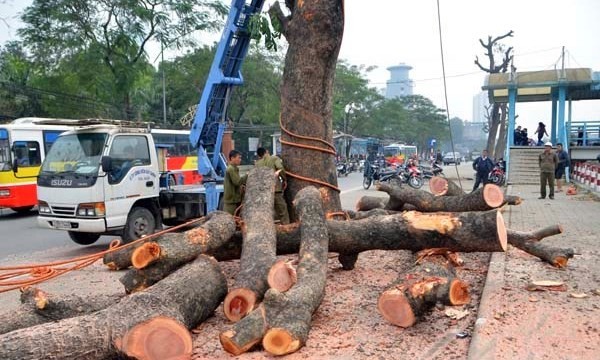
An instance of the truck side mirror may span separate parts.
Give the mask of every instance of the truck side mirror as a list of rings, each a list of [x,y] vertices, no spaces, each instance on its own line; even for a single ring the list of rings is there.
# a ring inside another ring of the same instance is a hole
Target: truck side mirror
[[[106,173],[108,173],[112,171],[113,170],[112,163],[112,158],[109,156],[102,156],[101,160],[101,164],[102,170]]]
[[[14,159],[12,169],[15,174],[16,172],[17,174],[19,165],[18,163],[18,159]]]

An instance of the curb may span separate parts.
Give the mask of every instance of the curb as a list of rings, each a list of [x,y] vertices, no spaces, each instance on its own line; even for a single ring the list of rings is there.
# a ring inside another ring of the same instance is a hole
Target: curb
[[[467,358],[469,360],[492,359],[495,352],[496,340],[492,338],[485,336],[485,331],[488,320],[494,318],[493,307],[487,305],[493,303],[492,299],[496,293],[498,293],[504,283],[504,278],[507,252],[494,252],[491,256],[485,283],[480,302],[477,317],[473,329],[472,338],[469,346]],[[508,185],[507,189],[505,193],[512,194],[512,185]],[[508,207],[508,221],[510,224],[511,207]]]

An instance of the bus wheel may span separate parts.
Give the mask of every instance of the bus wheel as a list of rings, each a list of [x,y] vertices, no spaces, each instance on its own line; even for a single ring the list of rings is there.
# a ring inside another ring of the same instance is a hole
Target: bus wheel
[[[94,243],[99,239],[100,235],[101,234],[91,233],[77,232],[69,231],[68,233],[71,240],[80,245],[89,245]]]
[[[122,238],[123,242],[127,243],[140,238],[145,235],[149,235],[155,232],[156,227],[157,229],[155,218],[149,210],[143,207],[134,207],[128,217],[127,222],[123,231]]]
[[[18,207],[12,208],[10,209],[20,214],[24,214],[29,212],[33,207],[34,206],[24,206],[22,207]]]

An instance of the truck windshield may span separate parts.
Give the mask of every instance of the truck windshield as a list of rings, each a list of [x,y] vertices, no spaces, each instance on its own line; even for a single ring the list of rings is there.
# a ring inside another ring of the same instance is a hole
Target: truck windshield
[[[0,171],[6,171],[11,170],[11,165],[10,146],[8,136],[8,131],[5,129],[0,129]]]
[[[43,163],[41,170],[42,174],[71,173],[90,175],[97,174],[102,154],[107,137],[107,133],[80,133],[60,136],[52,146],[48,154]]]

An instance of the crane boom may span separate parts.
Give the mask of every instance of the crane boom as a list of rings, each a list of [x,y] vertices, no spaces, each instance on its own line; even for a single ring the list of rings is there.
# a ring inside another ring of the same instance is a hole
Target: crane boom
[[[225,173],[226,163],[220,151],[225,128],[228,102],[234,86],[243,84],[243,78],[241,72],[241,67],[249,49],[250,37],[248,26],[251,16],[261,11],[265,0],[252,0],[248,5],[245,0],[232,0],[230,9],[225,28],[220,39],[207,80],[196,111],[190,133],[190,143],[198,149],[198,170],[203,176],[217,180],[221,180]],[[207,151],[210,146],[213,150],[211,157]]]

